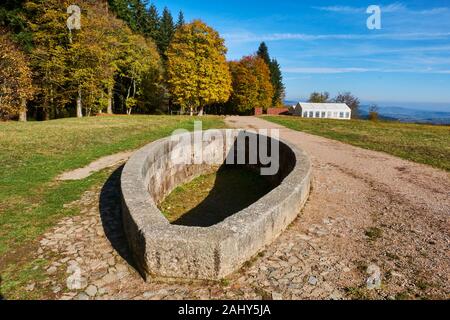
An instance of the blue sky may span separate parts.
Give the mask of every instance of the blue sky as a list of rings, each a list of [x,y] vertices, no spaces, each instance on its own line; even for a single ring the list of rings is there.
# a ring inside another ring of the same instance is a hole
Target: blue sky
[[[313,91],[328,91],[333,95],[341,91],[351,91],[364,102],[419,108],[429,107],[435,110],[450,111],[450,0],[388,2],[364,1],[300,1],[234,0],[220,1],[188,0],[153,0],[160,10],[166,5],[175,14],[182,9],[188,21],[199,17],[220,32],[226,41],[229,59],[237,59],[255,52],[260,42],[265,41],[268,45],[272,56],[277,58],[281,65],[287,89],[287,100],[302,100]],[[370,15],[365,11],[369,5],[379,5],[382,10],[382,30],[369,30],[365,23]]]

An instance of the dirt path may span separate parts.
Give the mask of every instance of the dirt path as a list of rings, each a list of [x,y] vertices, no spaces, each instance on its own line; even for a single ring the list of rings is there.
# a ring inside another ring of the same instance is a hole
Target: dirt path
[[[235,117],[226,119],[229,125],[241,128],[280,128],[282,138],[290,141],[307,151],[312,159],[314,173],[311,196],[300,216],[276,241],[239,271],[220,283],[199,282],[191,283],[156,281],[144,282],[131,266],[121,223],[119,183],[121,168],[117,169],[103,188],[87,191],[81,200],[71,205],[82,207],[81,216],[62,220],[57,227],[43,237],[35,257],[52,261],[44,281],[28,284],[28,290],[50,289],[54,294],[51,298],[72,299],[277,299],[420,298],[450,298],[450,193],[450,181],[448,173],[384,154],[361,149],[330,140],[290,130],[253,117]],[[378,289],[368,289],[367,280],[371,276],[375,286],[382,284]]]
[[[386,292],[407,294],[412,293],[450,297],[450,175],[443,171],[397,158],[383,153],[366,150],[324,138],[291,130],[255,117],[231,117],[226,120],[230,126],[241,128],[280,128],[280,137],[305,150],[311,156],[314,169],[313,189],[310,200],[299,222],[299,229],[304,232],[309,232],[312,226],[328,219],[343,219],[349,228],[333,228],[335,236],[329,235],[323,242],[324,246],[345,260],[353,261],[360,265],[360,269],[373,262],[381,269]],[[342,285],[355,286],[350,282],[343,281]]]
[[[124,162],[129,159],[134,152],[132,150],[127,152],[123,152],[108,156],[103,157],[89,164],[88,166],[71,171],[66,172],[57,177],[56,180],[64,181],[77,180],[82,180],[88,177],[94,173],[110,167],[113,167],[118,164]]]

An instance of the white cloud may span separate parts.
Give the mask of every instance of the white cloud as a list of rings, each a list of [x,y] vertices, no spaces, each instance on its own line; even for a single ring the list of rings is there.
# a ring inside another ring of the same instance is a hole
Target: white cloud
[[[419,11],[420,14],[427,15],[441,14],[448,13],[450,10],[450,8],[442,7],[440,8],[431,8],[433,9]]]
[[[370,72],[387,73],[411,73],[434,74],[450,74],[450,70],[444,69],[434,69],[430,68],[422,69],[412,69],[414,68],[406,69],[377,68],[367,68],[347,67],[343,68],[327,67],[316,67],[310,68],[306,67],[295,67],[293,68],[284,68],[283,72],[287,73],[298,74],[332,74],[355,73],[366,73]]]
[[[305,67],[297,67],[295,68],[285,68],[284,67],[283,72],[288,73],[309,74],[330,74],[351,73],[360,73],[369,72],[370,70],[371,69],[359,68],[341,68],[319,67],[315,67],[311,68]]]
[[[393,13],[397,12],[406,11],[407,9],[408,8],[404,5],[400,3],[395,3],[385,6],[381,6],[382,12],[389,13]]]
[[[312,7],[312,8],[317,10],[330,12],[345,13],[358,13],[363,12],[366,10],[363,8],[359,8],[347,6],[327,6],[323,7]]]
[[[392,13],[407,12],[413,14],[429,15],[440,14],[446,13],[450,11],[450,8],[444,7],[433,8],[424,10],[415,10],[408,8],[405,4],[398,2],[394,2],[396,3],[389,4],[381,7],[382,12],[387,13]],[[360,7],[342,6],[313,6],[312,8],[317,10],[329,12],[340,13],[365,13],[367,8]]]
[[[283,41],[292,40],[307,41],[330,40],[433,40],[450,38],[450,32],[431,32],[401,33],[368,34],[317,34],[319,35],[296,33],[278,33],[261,35],[245,32],[240,32],[238,33],[230,33],[222,35],[227,41],[240,42],[250,42],[273,41]]]

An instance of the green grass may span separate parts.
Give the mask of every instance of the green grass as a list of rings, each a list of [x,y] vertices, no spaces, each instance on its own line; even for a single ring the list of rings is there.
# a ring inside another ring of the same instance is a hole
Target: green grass
[[[1,290],[0,294],[4,294],[6,299],[33,300],[40,299],[44,293],[37,289],[30,291],[25,290],[26,286],[31,283],[37,283],[40,281],[45,280],[46,276],[45,269],[49,263],[43,259],[37,259],[35,260],[29,261],[22,264],[19,270],[15,264],[11,264],[3,271],[2,276]]]
[[[176,129],[193,130],[193,120],[203,120],[203,129],[226,127],[221,117],[205,117],[201,118],[156,116],[119,116],[79,119],[67,119],[43,122],[18,123],[14,122],[0,123],[0,199],[0,298],[15,299],[41,299],[46,297],[48,288],[38,288],[39,282],[46,279],[45,269],[48,262],[42,259],[34,260],[33,254],[37,246],[37,239],[64,217],[80,214],[80,208],[65,205],[79,199],[86,190],[104,184],[111,173],[111,169],[105,169],[79,181],[58,182],[54,179],[63,172],[82,167],[101,157],[123,151],[136,149],[155,140],[169,135]],[[32,282],[37,282],[37,289],[28,293],[23,287]]]
[[[27,242],[34,240],[55,224],[60,218],[78,213],[72,209],[65,209],[63,205],[79,199],[83,192],[97,184],[103,183],[107,178],[107,172],[100,172],[80,181],[58,182],[54,179],[63,172],[85,166],[96,159],[122,151],[136,149],[150,142],[171,134],[173,130],[182,128],[193,130],[193,119],[188,117],[148,116],[118,116],[116,117],[101,117],[78,119],[67,119],[44,122],[16,123],[14,122],[0,123],[0,195],[0,269],[3,265],[2,256]],[[203,129],[224,127],[223,119],[219,117],[203,117]]]
[[[428,165],[448,171],[450,171],[450,126],[437,126],[401,123],[380,121],[376,122],[360,120],[343,121],[337,120],[305,119],[297,117],[281,116],[276,117],[272,116],[265,116],[263,119],[285,126],[294,130],[300,131],[340,141],[356,146],[372,150],[384,152],[401,158]]]
[[[187,183],[177,187],[171,194],[166,197],[159,207],[168,220],[173,223],[183,225],[208,227],[222,221],[233,214],[247,207],[269,192],[272,188],[268,181],[255,172],[247,170],[242,167],[221,167],[217,172],[203,175]]]

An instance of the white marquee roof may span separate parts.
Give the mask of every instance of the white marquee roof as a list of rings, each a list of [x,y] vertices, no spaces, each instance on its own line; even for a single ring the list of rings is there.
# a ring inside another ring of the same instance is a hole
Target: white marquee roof
[[[296,107],[300,105],[301,106],[303,110],[314,111],[314,110],[321,111],[334,111],[351,112],[351,109],[344,103],[309,103],[299,102],[296,106]]]

